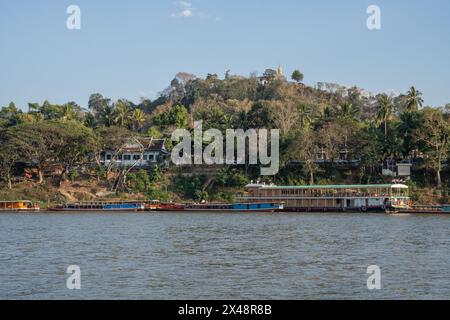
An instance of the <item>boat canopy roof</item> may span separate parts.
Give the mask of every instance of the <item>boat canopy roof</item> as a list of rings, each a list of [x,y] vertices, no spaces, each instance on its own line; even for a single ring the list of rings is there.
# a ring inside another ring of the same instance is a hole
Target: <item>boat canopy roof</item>
[[[368,189],[383,188],[404,189],[408,189],[409,187],[403,184],[377,184],[355,185],[313,185],[291,186],[278,186],[274,185],[256,184],[250,184],[245,187],[248,188],[256,188],[279,189]]]

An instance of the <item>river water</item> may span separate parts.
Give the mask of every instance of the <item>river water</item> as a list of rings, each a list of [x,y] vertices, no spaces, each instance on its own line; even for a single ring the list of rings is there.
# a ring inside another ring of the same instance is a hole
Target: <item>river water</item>
[[[58,214],[17,214],[1,213],[0,218],[0,298],[7,299],[405,299],[450,299],[450,216],[392,216],[377,214],[326,213],[322,214],[234,214],[177,213]],[[68,265],[78,265],[81,271],[81,290],[69,290],[66,286]],[[381,290],[367,289],[367,266],[378,265],[381,271]]]

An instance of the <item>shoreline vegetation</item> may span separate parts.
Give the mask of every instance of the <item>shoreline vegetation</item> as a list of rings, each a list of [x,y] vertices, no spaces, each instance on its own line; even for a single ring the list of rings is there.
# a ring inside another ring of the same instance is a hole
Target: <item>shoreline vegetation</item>
[[[405,94],[394,95],[369,93],[357,87],[346,87],[331,83],[317,83],[314,87],[303,84],[303,74],[297,69],[288,80],[280,69],[268,69],[260,76],[253,74],[249,77],[227,74],[221,79],[215,74],[208,74],[204,80],[188,73],[179,73],[156,100],[142,99],[137,104],[126,99],[114,101],[98,93],[92,94],[86,107],[73,102],[54,104],[47,101],[18,107],[12,102],[0,109],[0,200],[15,200],[24,199],[38,202],[43,207],[68,202],[100,200],[132,200],[155,199],[168,202],[216,201],[231,202],[247,183],[258,180],[279,185],[329,184],[404,183],[410,187],[412,200],[417,203],[437,204],[448,203],[450,171],[447,165],[450,149],[450,106],[424,106],[421,91],[412,86]],[[214,127],[224,133],[226,129],[280,129],[280,170],[275,176],[259,177],[260,165],[177,166],[162,158],[152,165],[136,168],[107,166],[101,161],[105,150],[120,150],[126,142],[135,137],[152,137],[156,139],[166,139],[166,147],[169,154],[175,143],[169,140],[173,130],[183,128],[193,131],[193,122],[203,120],[203,131]],[[411,164],[411,174],[399,176],[393,169],[398,162]]]

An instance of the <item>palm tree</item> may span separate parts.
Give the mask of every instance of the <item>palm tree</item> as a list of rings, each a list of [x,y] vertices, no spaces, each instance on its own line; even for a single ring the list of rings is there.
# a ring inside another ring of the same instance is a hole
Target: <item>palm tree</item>
[[[108,105],[101,111],[101,120],[103,125],[107,127],[109,127],[113,125],[114,123],[114,109],[112,106]]]
[[[76,112],[74,103],[66,103],[66,104],[62,106],[62,109],[61,120],[66,121],[76,119],[77,114]]]
[[[339,115],[341,118],[348,119],[355,119],[358,115],[358,111],[351,102],[344,102],[339,105]]]
[[[143,125],[146,120],[146,116],[144,112],[140,109],[134,109],[129,118],[134,127],[134,129],[138,131],[141,130]]]
[[[130,111],[128,105],[124,101],[120,100],[116,103],[115,108],[115,116],[116,114],[115,120],[116,124],[122,128],[126,126],[126,124],[129,112]]]
[[[309,109],[307,105],[302,103],[298,107],[299,116],[299,120],[301,127],[302,128],[306,128],[312,122],[310,109]]]
[[[391,117],[393,111],[394,105],[392,98],[386,94],[382,94],[378,96],[377,97],[377,106],[378,110],[377,115],[377,121],[382,122],[384,125],[384,130],[385,142],[387,139],[387,124]]]
[[[94,115],[90,112],[88,112],[85,117],[84,125],[89,128],[91,128],[93,129],[97,127],[97,121]]]
[[[409,112],[415,112],[419,110],[422,106],[423,104],[422,93],[419,91],[413,86],[412,86],[404,97],[406,110]]]

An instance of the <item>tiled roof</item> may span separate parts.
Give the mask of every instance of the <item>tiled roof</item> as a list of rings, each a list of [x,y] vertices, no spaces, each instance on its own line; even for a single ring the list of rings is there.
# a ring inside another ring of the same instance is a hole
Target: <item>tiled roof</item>
[[[146,151],[164,151],[165,149],[165,139],[154,139],[150,137],[139,137],[134,139],[133,139],[123,147],[123,150],[130,151],[141,151],[142,146]]]

